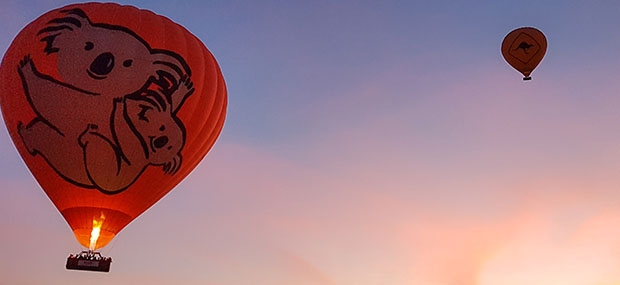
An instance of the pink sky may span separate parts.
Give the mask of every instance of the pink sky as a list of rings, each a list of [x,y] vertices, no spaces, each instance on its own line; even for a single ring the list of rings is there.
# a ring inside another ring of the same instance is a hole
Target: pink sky
[[[25,168],[5,131],[0,132],[0,257],[0,284],[62,284],[88,282],[92,284],[257,284],[261,285],[318,284],[511,285],[515,284],[620,285],[620,127],[618,68],[618,3],[570,1],[552,5],[533,1],[506,2],[484,1],[471,6],[422,1],[408,3],[361,1],[302,3],[268,1],[260,5],[236,1],[174,5],[153,1],[133,4],[163,14],[187,27],[203,40],[221,64],[229,92],[229,113],[222,135],[207,157],[184,182],[121,232],[101,253],[114,257],[110,274],[65,271],[65,256],[81,250],[71,231]],[[499,49],[502,38],[513,28],[534,25],[547,35],[549,51],[529,83],[503,61]],[[32,4],[10,1],[1,12],[0,50],[4,52],[19,29],[40,14],[64,4]]]

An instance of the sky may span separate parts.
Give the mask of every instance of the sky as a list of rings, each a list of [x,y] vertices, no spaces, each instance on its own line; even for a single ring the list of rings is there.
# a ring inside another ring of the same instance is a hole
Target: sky
[[[206,44],[221,66],[228,90],[228,113],[222,134],[202,163],[177,187],[117,235],[101,254],[114,257],[110,273],[68,271],[63,268],[67,255],[82,250],[65,221],[34,180],[15,149],[3,123],[0,140],[0,284],[182,284],[243,285],[330,284],[359,285],[393,284],[438,285],[515,285],[519,284],[620,285],[620,80],[619,2],[606,0],[584,1],[481,1],[457,3],[449,1],[154,1],[120,1],[164,15],[187,28]],[[548,53],[527,82],[504,61],[499,48],[506,33],[521,26],[534,26],[547,35]],[[0,15],[0,51],[3,55],[18,32],[37,16],[70,2],[3,0]]]

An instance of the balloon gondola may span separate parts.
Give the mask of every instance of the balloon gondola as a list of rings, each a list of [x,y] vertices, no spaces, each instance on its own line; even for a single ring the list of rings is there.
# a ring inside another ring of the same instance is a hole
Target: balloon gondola
[[[106,257],[102,256],[100,252],[96,252],[91,250],[86,250],[88,251],[83,251],[75,255],[71,254],[67,259],[66,265],[66,269],[71,270],[96,271],[103,272],[109,272],[112,260],[110,257]]]
[[[180,25],[163,16],[131,6],[92,2],[70,5],[47,12],[24,27],[15,38],[4,55],[0,69],[0,104],[6,126],[15,146],[34,177],[68,224],[79,244],[93,252],[105,246],[124,228],[168,193],[196,167],[213,146],[223,127],[226,114],[227,94],[224,78],[215,58],[200,40]]]

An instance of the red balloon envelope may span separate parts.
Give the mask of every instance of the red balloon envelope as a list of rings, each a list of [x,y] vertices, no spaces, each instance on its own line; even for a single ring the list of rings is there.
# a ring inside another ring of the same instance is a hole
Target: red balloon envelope
[[[122,229],[166,194],[191,172],[213,146],[224,124],[227,102],[225,83],[217,62],[201,41],[181,26],[162,16],[130,6],[107,3],[73,4],[48,12],[29,24],[18,34],[4,56],[0,70],[0,101],[6,125],[16,147],[37,181],[68,223],[80,243],[93,250],[104,246]],[[100,236],[96,241],[90,240],[97,230]]]
[[[547,40],[543,33],[537,29],[532,27],[523,27],[511,31],[504,39],[502,43],[501,49],[503,57],[511,66],[524,75],[524,80],[531,80],[530,74],[538,65],[542,60],[545,55],[547,47]]]

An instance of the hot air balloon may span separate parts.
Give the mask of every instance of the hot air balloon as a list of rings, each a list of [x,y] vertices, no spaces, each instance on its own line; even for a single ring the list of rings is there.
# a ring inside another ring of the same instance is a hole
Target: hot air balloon
[[[5,123],[16,148],[36,180],[67,222],[80,244],[88,249],[87,259],[100,261],[94,251],[108,244],[121,230],[169,192],[193,170],[213,146],[224,125],[227,103],[227,92],[221,71],[214,57],[200,40],[183,27],[162,16],[135,7],[109,3],[89,3],[70,5],[47,12],[23,28],[7,50],[0,67],[0,102]],[[67,268],[75,269],[81,254],[67,261]],[[102,268],[91,265],[90,271]],[[88,269],[89,262],[81,262]]]
[[[512,31],[504,38],[501,49],[503,57],[513,68],[522,73],[524,77],[523,80],[531,80],[530,73],[536,68],[543,58],[546,52],[547,46],[547,41],[543,33],[537,29],[532,27],[522,27]]]

